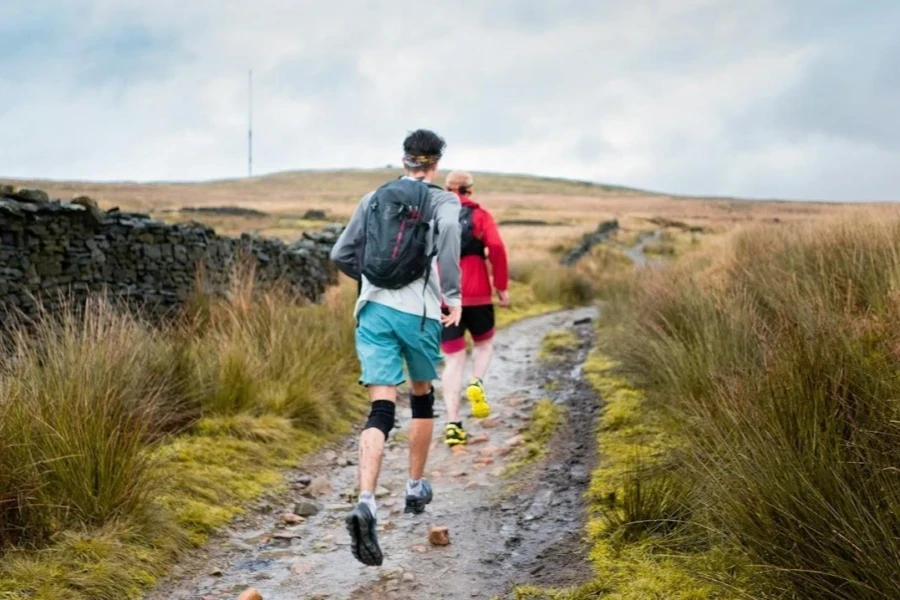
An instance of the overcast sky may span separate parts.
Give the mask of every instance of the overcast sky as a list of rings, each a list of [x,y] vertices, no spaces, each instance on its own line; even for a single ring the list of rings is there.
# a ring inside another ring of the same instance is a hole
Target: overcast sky
[[[676,193],[813,199],[900,200],[900,0],[458,0],[443,2],[335,0],[1,0],[0,5],[0,176],[114,180],[207,179],[246,174],[247,74],[254,69],[255,172],[334,167],[369,167],[398,164],[404,132],[419,127],[435,128],[449,143],[444,166],[572,177]]]

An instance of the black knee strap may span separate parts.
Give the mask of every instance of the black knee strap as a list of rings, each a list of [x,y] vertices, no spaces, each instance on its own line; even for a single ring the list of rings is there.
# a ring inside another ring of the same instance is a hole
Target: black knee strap
[[[427,394],[419,396],[414,395],[410,392],[410,404],[413,419],[430,419],[434,418],[434,412],[433,407],[435,398],[434,397],[434,389],[432,388]]]
[[[371,403],[370,413],[364,429],[375,428],[383,432],[386,440],[395,423],[395,403],[387,400],[376,400]]]

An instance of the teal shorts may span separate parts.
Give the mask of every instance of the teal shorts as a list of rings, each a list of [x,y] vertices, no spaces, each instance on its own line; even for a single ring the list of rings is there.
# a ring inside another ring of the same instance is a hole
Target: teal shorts
[[[423,325],[423,317],[399,311],[377,303],[367,302],[357,316],[356,347],[362,370],[360,382],[365,385],[380,385],[395,386],[403,383],[406,379],[404,372],[404,362],[411,381],[431,381],[438,378],[437,367],[442,359],[440,350],[442,325],[439,321],[426,318]]]

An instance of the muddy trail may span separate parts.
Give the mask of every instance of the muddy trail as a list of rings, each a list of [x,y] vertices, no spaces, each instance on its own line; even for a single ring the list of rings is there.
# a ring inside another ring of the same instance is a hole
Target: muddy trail
[[[386,558],[382,567],[365,567],[352,558],[343,520],[356,498],[356,436],[304,459],[297,469],[287,473],[290,489],[280,497],[263,499],[204,549],[182,562],[169,581],[147,596],[147,600],[233,600],[249,586],[258,589],[265,600],[376,598],[380,599],[489,598],[506,596],[514,583],[571,584],[590,578],[590,565],[585,561],[583,496],[596,456],[594,425],[599,403],[589,386],[582,381],[581,369],[593,342],[593,307],[551,314],[521,322],[497,333],[495,358],[486,383],[492,404],[492,417],[480,423],[467,418],[470,445],[452,451],[443,444],[442,402],[438,399],[434,441],[426,473],[434,485],[435,499],[423,515],[402,514],[408,457],[405,436],[409,422],[409,408],[398,406],[398,423],[388,443],[378,488],[379,539]],[[508,472],[521,455],[521,431],[527,426],[533,405],[544,396],[564,407],[564,422],[555,433],[547,456],[539,463]],[[558,328],[576,331],[580,346],[556,361],[542,361],[538,354],[545,334]],[[428,543],[430,525],[448,526],[451,543],[443,547]],[[306,515],[306,522],[286,526],[280,517],[289,511]]]

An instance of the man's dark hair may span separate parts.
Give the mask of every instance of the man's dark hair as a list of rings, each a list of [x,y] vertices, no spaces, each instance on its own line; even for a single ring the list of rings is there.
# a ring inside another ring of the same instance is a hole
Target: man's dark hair
[[[446,145],[445,140],[432,131],[423,129],[419,129],[409,134],[404,141],[403,148],[406,155],[412,157],[420,157],[420,156],[441,158]]]

